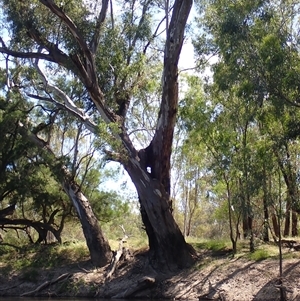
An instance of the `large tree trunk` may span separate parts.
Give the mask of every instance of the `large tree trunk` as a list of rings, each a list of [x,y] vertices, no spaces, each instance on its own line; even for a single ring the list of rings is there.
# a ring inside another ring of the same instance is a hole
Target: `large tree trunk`
[[[143,221],[149,240],[149,248],[150,262],[154,268],[163,269],[167,269],[182,268],[191,265],[194,261],[195,252],[191,246],[186,243],[180,230],[173,217],[169,203],[169,198],[165,191],[165,190],[161,183],[155,179],[151,179],[150,175],[141,169],[137,161],[130,160],[126,166],[126,169],[136,187],[138,193],[141,206],[141,212]]]
[[[171,213],[172,209],[170,203],[170,171],[171,167],[170,160],[172,148],[173,136],[178,105],[178,62],[182,46],[185,26],[192,4],[193,0],[176,0],[174,4],[171,21],[167,33],[167,39],[165,48],[164,65],[162,80],[163,90],[161,104],[155,134],[151,142],[148,147],[136,153],[127,135],[123,131],[122,140],[125,145],[132,150],[128,161],[124,162],[124,166],[136,187],[140,202],[142,217],[149,240],[150,254],[150,258],[153,265],[158,268],[181,268],[190,265],[194,260],[195,252],[191,246],[186,243],[182,234]]]

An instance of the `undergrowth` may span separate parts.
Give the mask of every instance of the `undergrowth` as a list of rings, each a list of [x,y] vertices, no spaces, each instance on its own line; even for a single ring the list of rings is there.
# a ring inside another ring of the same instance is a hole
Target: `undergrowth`
[[[34,282],[39,276],[38,269],[47,269],[59,267],[75,263],[77,264],[81,262],[89,260],[89,253],[85,242],[80,236],[80,240],[76,240],[73,235],[64,238],[65,242],[62,244],[55,243],[46,245],[44,244],[25,244],[24,241],[12,241],[0,244],[0,274],[7,275],[14,271],[18,271],[22,272],[22,277],[27,280]],[[193,238],[188,238],[187,242],[193,246],[199,254],[202,254],[207,257],[206,264],[220,258],[242,257],[248,260],[261,261],[269,258],[278,259],[278,246],[271,243],[267,244],[260,243],[256,245],[256,250],[250,254],[249,249],[248,240],[238,241],[237,248],[237,254],[232,254],[232,246],[230,240],[218,239],[208,240]],[[124,244],[124,246],[134,251],[147,248],[147,238],[145,234],[139,235],[135,234],[129,236]],[[112,250],[119,249],[119,242],[123,235],[119,228],[109,240]],[[283,258],[300,258],[300,252],[296,252],[285,248],[283,251]]]

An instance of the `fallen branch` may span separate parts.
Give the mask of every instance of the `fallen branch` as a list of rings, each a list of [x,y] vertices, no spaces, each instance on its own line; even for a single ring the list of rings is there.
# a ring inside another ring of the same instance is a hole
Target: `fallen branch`
[[[42,284],[36,288],[36,289],[32,291],[26,292],[20,295],[21,297],[26,296],[32,296],[36,294],[36,293],[41,291],[53,284],[54,284],[64,279],[69,277],[70,275],[70,273],[66,273],[61,275],[54,280],[50,281],[47,281]]]
[[[124,228],[122,224],[121,226],[120,226],[124,234],[124,236],[119,242],[119,247],[117,251],[113,253],[115,254],[114,255],[111,261],[111,263],[109,267],[109,271],[107,274],[105,279],[106,281],[110,279],[114,272],[120,259],[123,254],[125,255],[125,249],[123,246],[124,243],[127,242],[128,234],[127,236]]]
[[[294,240],[282,239],[278,242],[282,244],[281,245],[290,249],[294,248],[294,247],[297,242],[297,241]]]
[[[17,284],[13,286],[0,289],[0,291],[3,291],[12,289],[19,286],[24,283],[24,281],[22,282]]]
[[[294,245],[293,249],[294,247],[294,251],[300,251],[300,244],[296,245]]]
[[[186,299],[188,298],[188,294],[197,286],[202,282],[202,279],[199,280],[195,282],[190,285],[187,285],[185,289],[181,289],[179,293],[174,296],[175,299]]]

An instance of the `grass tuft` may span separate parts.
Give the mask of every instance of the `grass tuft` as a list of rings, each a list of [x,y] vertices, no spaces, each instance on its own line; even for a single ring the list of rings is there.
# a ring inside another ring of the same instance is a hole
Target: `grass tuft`
[[[264,249],[257,249],[259,250],[255,250],[253,253],[249,253],[248,256],[250,260],[259,261],[260,261],[270,258],[272,256],[269,252],[268,250]]]
[[[217,252],[227,250],[229,249],[229,245],[227,241],[217,240],[207,240],[209,241],[197,242],[192,243],[192,244],[196,249],[201,250],[211,250],[209,251]]]

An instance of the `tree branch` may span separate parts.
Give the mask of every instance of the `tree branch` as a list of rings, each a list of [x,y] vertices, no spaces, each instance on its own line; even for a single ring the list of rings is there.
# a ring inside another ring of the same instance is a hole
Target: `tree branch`
[[[45,87],[47,91],[52,93],[64,102],[64,105],[56,101],[52,98],[44,98],[30,94],[29,95],[29,96],[41,99],[52,102],[59,106],[59,105],[63,107],[65,109],[66,107],[68,111],[72,113],[73,116],[75,116],[82,121],[83,121],[84,125],[93,133],[95,133],[97,129],[96,124],[95,124],[91,121],[89,116],[85,114],[83,110],[77,107],[74,102],[70,99],[70,97],[57,87],[49,83],[49,82],[44,74],[41,70],[38,65],[38,60],[39,59],[35,60],[34,65],[43,82],[44,86]]]
[[[43,59],[52,62],[57,62],[51,55],[38,52],[21,52],[9,50],[8,48],[4,47],[0,47],[0,52],[15,57],[21,58],[38,59]]]
[[[97,128],[96,124],[91,121],[89,117],[90,116],[78,114],[78,112],[69,107],[64,104],[59,102],[53,98],[51,97],[46,97],[28,93],[26,95],[32,98],[44,101],[50,102],[56,105],[56,107],[67,111],[73,116],[82,122],[88,130],[92,133],[96,133],[97,129]]]
[[[69,31],[74,38],[75,39],[84,55],[85,60],[85,65],[81,65],[83,66],[88,76],[84,80],[88,79],[91,81],[91,85],[93,85],[97,83],[97,79],[95,69],[96,71],[95,65],[94,58],[85,40],[79,31],[77,27],[73,21],[70,18],[62,9],[57,6],[53,0],[40,0],[40,2],[51,10],[56,16],[62,20],[69,30]],[[78,55],[77,58],[76,63],[80,63]],[[89,83],[88,86],[90,85]]]
[[[101,28],[104,21],[105,20],[108,7],[109,0],[102,0],[102,5],[101,10],[97,19],[96,25],[93,37],[90,44],[90,48],[92,53],[95,54],[97,50],[99,44],[100,34]]]
[[[151,143],[147,149],[147,152],[155,157],[155,159],[151,164],[151,175],[162,183],[167,193],[170,194],[170,159],[175,125],[178,107],[178,62],[182,47],[184,36],[185,26],[192,6],[193,0],[176,0],[174,4],[172,15],[167,33],[167,39],[165,48],[164,63],[164,67],[162,79],[163,91],[157,125],[154,137]],[[154,149],[153,145],[157,146]]]

